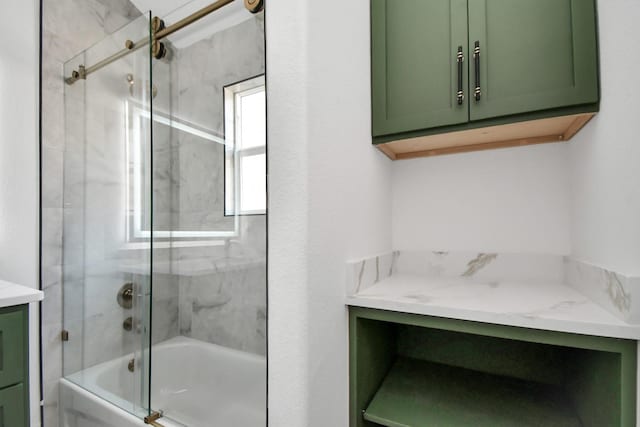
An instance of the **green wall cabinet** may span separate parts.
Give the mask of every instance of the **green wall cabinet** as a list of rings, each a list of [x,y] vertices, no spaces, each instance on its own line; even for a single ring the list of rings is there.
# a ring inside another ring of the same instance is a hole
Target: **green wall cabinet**
[[[479,101],[470,98],[470,120],[478,120],[569,106],[596,103],[598,98],[597,54],[595,25],[596,21],[594,0],[469,0],[469,39],[471,43],[480,42],[480,84],[482,95]],[[475,47],[470,45],[469,52]]]
[[[421,427],[436,426],[459,427],[523,427],[532,426],[577,427],[633,427],[636,420],[636,373],[637,341],[530,329],[355,307],[350,307],[350,427]]]
[[[386,135],[411,130],[468,122],[468,110],[452,101],[452,90],[457,84],[457,68],[452,61],[456,61],[456,51],[453,47],[467,45],[467,0],[451,0],[395,1],[374,0],[372,4],[373,48],[372,54],[373,74],[373,136]],[[463,77],[466,84],[467,76],[466,69]]]
[[[29,397],[28,386],[28,305],[0,308],[0,427],[28,427],[29,423],[28,402]]]
[[[599,95],[596,10],[595,0],[371,0],[372,82],[372,133],[374,141],[389,157],[401,158],[443,153],[428,150],[461,151],[460,144],[469,150],[496,147],[478,145],[510,142],[515,145],[566,140],[578,131],[599,108]],[[448,138],[442,134],[462,133]]]

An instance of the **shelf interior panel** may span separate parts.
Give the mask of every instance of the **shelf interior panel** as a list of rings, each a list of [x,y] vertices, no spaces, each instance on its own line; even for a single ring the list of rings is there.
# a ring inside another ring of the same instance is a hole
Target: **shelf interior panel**
[[[566,393],[556,386],[490,374],[434,363],[400,357],[395,363],[363,415],[365,420],[389,427],[435,427],[439,426],[512,427],[542,426],[549,427],[577,427],[582,425]]]

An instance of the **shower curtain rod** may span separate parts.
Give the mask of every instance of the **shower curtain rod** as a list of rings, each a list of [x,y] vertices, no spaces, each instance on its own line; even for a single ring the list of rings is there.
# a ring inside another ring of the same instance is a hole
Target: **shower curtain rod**
[[[79,65],[78,69],[73,71],[70,77],[65,78],[65,82],[70,85],[79,80],[85,79],[88,75],[93,73],[132,52],[152,43],[152,55],[158,59],[163,57],[166,52],[164,45],[160,41],[160,40],[189,25],[217,10],[235,1],[236,0],[220,0],[207,6],[173,24],[165,28],[162,20],[157,17],[153,18],[151,25],[152,34],[150,38],[144,38],[136,42],[129,40],[125,41],[125,48],[93,65],[86,67],[83,65]],[[245,6],[251,13],[258,13],[264,8],[264,0],[244,0]]]

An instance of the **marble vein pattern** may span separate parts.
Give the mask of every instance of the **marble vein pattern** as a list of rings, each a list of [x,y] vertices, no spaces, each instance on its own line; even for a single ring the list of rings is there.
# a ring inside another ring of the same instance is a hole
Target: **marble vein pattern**
[[[415,275],[427,277],[472,277],[479,282],[495,285],[500,281],[509,280],[529,281],[544,280],[561,282],[563,275],[563,267],[562,258],[557,256],[540,254],[511,254],[435,251],[395,251],[375,257],[348,263],[347,272],[347,294],[351,295],[359,292],[392,275],[401,274]]]
[[[631,295],[626,291],[621,279],[617,273],[611,271],[605,270],[605,278],[607,285],[607,293],[615,307],[622,312],[629,312],[631,305]]]
[[[442,317],[522,327],[632,339],[640,339],[640,327],[627,323],[610,313],[585,295],[569,286],[559,283],[542,281],[536,282],[501,281],[496,284],[480,282],[468,277],[429,277],[399,274],[388,278],[358,293],[347,298],[347,305]]]
[[[401,311],[546,329],[628,338],[640,337],[638,300],[640,278],[627,276],[559,255],[430,251],[398,251],[348,264],[346,291],[348,304]],[[392,258],[389,275],[379,276],[377,266]]]
[[[178,120],[189,123],[199,129],[206,129],[208,133],[224,138],[225,132],[224,87],[265,73],[264,38],[264,15],[257,16],[176,51],[171,70],[171,85],[175,87],[176,95],[170,106],[170,114]],[[177,139],[174,173],[177,179],[175,187],[176,201],[174,227],[179,230],[232,230],[234,225],[233,217],[225,216],[225,146],[185,132],[178,132],[171,137]]]
[[[467,268],[462,274],[463,277],[472,277],[475,273],[483,268],[496,258],[498,255],[494,253],[490,254],[480,253],[478,256],[467,263]]]
[[[447,251],[399,251],[395,274],[413,274],[431,277],[472,277],[479,282],[496,282],[506,280],[533,281],[542,280],[561,281],[563,276],[563,269],[562,258],[557,256],[544,254],[510,253],[487,253]]]
[[[395,263],[399,253],[395,252],[391,252],[370,258],[347,263],[347,293],[351,295],[355,294],[373,285],[383,279],[391,276],[393,272]]]
[[[181,277],[180,286],[180,306],[179,311],[181,335],[239,350],[262,355],[266,355],[266,267],[264,263],[239,270],[226,271],[207,275]]]
[[[224,247],[172,248],[171,264],[157,265],[158,268],[167,268],[178,277],[180,334],[193,338],[262,355],[266,354],[266,219],[264,215],[238,217],[237,237],[225,241]],[[225,131],[224,87],[263,74],[265,70],[264,39],[264,15],[257,16],[176,51],[171,70],[171,86],[176,89],[170,111],[171,115],[218,136],[223,136]],[[224,146],[181,133],[173,136],[178,142],[174,158],[176,182],[172,222],[177,230],[233,230],[234,220],[224,213]]]
[[[627,322],[636,324],[640,323],[640,277],[629,276],[577,260],[571,257],[565,257],[565,282],[585,294],[613,314]]]

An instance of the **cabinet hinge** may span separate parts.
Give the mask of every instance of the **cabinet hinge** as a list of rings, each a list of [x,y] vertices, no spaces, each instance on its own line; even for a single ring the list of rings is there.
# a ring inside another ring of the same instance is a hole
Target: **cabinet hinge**
[[[65,342],[68,341],[69,341],[69,332],[66,330],[62,330],[61,333],[61,341]]]

